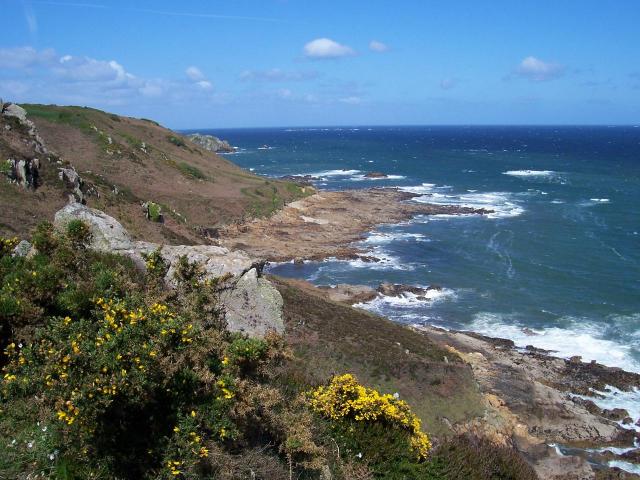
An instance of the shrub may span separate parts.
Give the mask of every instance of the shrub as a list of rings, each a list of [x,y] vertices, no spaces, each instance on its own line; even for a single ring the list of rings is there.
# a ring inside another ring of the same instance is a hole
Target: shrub
[[[167,140],[171,143],[179,147],[183,147],[186,146],[186,145],[183,139],[179,137],[171,135],[167,137]]]
[[[92,236],[91,227],[81,220],[75,219],[68,223],[67,228],[67,236],[74,246],[78,248],[86,247],[90,243]]]
[[[422,433],[420,420],[413,414],[406,403],[389,394],[381,394],[376,390],[367,388],[357,383],[357,379],[352,374],[344,374],[333,378],[328,386],[320,386],[310,394],[310,404],[313,410],[330,420],[339,421],[343,420],[367,423],[379,423],[408,434],[410,447],[419,460],[425,459],[431,448],[431,444],[426,434]]]
[[[200,170],[196,167],[185,162],[178,163],[178,168],[184,176],[203,180],[207,178],[205,174]]]

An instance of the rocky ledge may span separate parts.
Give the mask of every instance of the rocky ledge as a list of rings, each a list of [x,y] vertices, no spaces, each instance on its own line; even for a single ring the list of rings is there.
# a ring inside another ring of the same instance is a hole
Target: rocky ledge
[[[187,137],[190,141],[203,148],[207,150],[215,153],[220,152],[226,153],[230,153],[235,151],[234,147],[229,144],[226,140],[222,140],[217,137],[211,135],[207,135],[197,133],[193,134],[187,135]]]
[[[192,263],[197,262],[203,267],[206,278],[229,277],[221,293],[221,301],[229,330],[243,332],[251,336],[264,336],[270,329],[281,334],[285,328],[282,316],[282,297],[269,281],[262,277],[264,262],[248,255],[242,251],[231,251],[224,247],[209,245],[161,245],[153,243],[133,240],[125,228],[115,219],[98,210],[93,209],[79,203],[72,203],[55,213],[55,224],[57,228],[65,228],[67,224],[73,220],[82,220],[90,226],[92,234],[91,248],[101,251],[121,254],[130,257],[141,270],[146,269],[144,255],[159,249],[162,256],[169,266],[165,279],[167,285],[172,285],[176,266],[179,259],[184,256]]]
[[[309,260],[321,260],[327,258],[377,260],[365,250],[352,245],[377,225],[404,221],[418,215],[432,215],[445,214],[450,215],[487,214],[493,211],[452,205],[440,205],[411,202],[417,195],[390,188],[340,191],[323,191],[289,204],[269,218],[253,220],[247,223],[227,227],[221,234],[223,244],[229,248],[245,250],[253,255],[270,261]]]

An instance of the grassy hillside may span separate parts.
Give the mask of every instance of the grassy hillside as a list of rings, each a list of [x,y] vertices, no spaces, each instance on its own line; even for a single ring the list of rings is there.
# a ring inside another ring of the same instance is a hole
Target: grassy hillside
[[[28,136],[15,122],[11,122],[12,130],[4,130],[10,119],[0,117],[0,159],[39,157],[42,161],[42,185],[34,191],[0,181],[0,203],[11,207],[0,212],[0,233],[24,235],[41,219],[52,218],[53,213],[68,201],[63,184],[58,178],[58,167],[72,164],[93,193],[86,196],[87,204],[118,218],[134,236],[145,240],[172,243],[202,243],[205,236],[215,236],[217,227],[249,217],[268,215],[284,203],[305,195],[304,190],[292,183],[267,179],[253,175],[221,157],[202,149],[176,133],[152,121],[118,116],[90,108],[27,104],[23,105],[50,152],[50,162],[30,149]],[[159,204],[164,215],[164,223],[149,222],[145,217],[140,204],[150,201]]]

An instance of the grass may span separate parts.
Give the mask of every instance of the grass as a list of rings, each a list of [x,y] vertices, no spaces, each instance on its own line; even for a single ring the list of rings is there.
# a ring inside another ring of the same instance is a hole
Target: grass
[[[303,378],[305,383],[318,384],[325,382],[334,372],[347,372],[355,374],[363,384],[381,391],[400,393],[400,397],[407,401],[429,431],[436,435],[450,433],[442,418],[452,423],[461,422],[483,415],[481,398],[470,368],[457,356],[433,343],[425,336],[388,320],[348,306],[327,300],[318,293],[300,287],[294,282],[276,277],[271,277],[284,298],[284,311],[288,337],[299,361],[292,367],[295,372],[292,376]]]
[[[174,145],[180,147],[184,147],[187,145],[186,144],[183,139],[177,136],[171,135],[167,137],[167,140]]]
[[[185,162],[180,162],[177,166],[179,171],[186,177],[201,180],[207,180],[209,179],[201,170],[196,167]]]

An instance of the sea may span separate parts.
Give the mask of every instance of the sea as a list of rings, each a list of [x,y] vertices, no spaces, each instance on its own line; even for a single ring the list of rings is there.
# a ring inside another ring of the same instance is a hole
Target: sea
[[[520,347],[531,345],[565,358],[575,356],[640,373],[640,127],[628,126],[473,126],[359,127],[239,129],[199,130],[227,140],[238,149],[226,158],[257,174],[276,178],[287,175],[313,175],[317,188],[335,190],[390,186],[419,195],[411,201],[491,209],[493,213],[483,216],[420,216],[398,224],[382,225],[367,233],[359,244],[381,261],[377,262],[330,260],[319,262],[273,264],[270,273],[307,280],[317,285],[360,284],[376,287],[383,282],[420,286],[440,286],[422,300],[410,294],[400,297],[382,297],[356,306],[407,324],[432,325],[511,339]],[[367,172],[380,172],[389,176],[384,179],[368,179]],[[638,408],[640,396],[637,391],[633,403]]]

